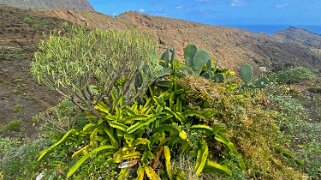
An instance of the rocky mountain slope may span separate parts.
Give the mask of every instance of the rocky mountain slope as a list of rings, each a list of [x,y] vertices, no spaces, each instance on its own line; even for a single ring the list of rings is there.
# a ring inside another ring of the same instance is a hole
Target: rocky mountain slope
[[[291,66],[305,66],[317,69],[321,68],[321,55],[309,47],[287,41],[277,37],[254,33],[239,29],[208,25],[169,18],[159,17],[141,14],[133,12],[128,12],[115,17],[108,16],[98,13],[91,12],[85,13],[72,13],[61,10],[59,11],[42,12],[48,15],[55,17],[59,17],[63,19],[86,25],[90,27],[126,29],[132,29],[145,32],[151,34],[160,44],[160,49],[167,48],[177,48],[180,59],[182,57],[183,47],[190,43],[193,43],[209,51],[212,55],[213,59],[218,59],[221,66],[237,69],[242,63],[250,63],[256,67],[261,66],[265,66],[271,69],[279,69]]]
[[[30,8],[33,9],[48,9],[65,8],[69,10],[73,10],[90,11],[94,11],[94,10],[87,0],[0,0],[0,4],[16,7],[26,9]]]
[[[321,35],[319,34],[310,32],[304,29],[299,28],[291,26],[290,27],[284,30],[282,30],[278,32],[273,35],[283,41],[289,42],[293,42],[303,46],[306,46],[312,48],[321,49]]]

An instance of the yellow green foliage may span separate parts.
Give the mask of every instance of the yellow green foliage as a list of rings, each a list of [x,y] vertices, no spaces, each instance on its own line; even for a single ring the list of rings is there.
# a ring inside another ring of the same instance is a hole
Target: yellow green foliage
[[[253,91],[236,92],[228,92],[226,85],[222,84],[213,83],[203,78],[190,76],[178,81],[179,86],[186,90],[185,99],[188,100],[191,106],[202,103],[204,107],[213,108],[218,112],[215,117],[206,122],[210,125],[221,123],[226,125],[228,130],[227,134],[233,142],[238,151],[242,153],[245,163],[247,171],[245,172],[247,177],[258,179],[287,179],[291,178],[296,179],[302,179],[303,174],[302,172],[291,167],[290,160],[285,158],[280,152],[288,152],[286,147],[287,141],[280,132],[276,122],[277,115],[274,112],[265,110],[263,103],[267,99],[262,91],[252,92]]]

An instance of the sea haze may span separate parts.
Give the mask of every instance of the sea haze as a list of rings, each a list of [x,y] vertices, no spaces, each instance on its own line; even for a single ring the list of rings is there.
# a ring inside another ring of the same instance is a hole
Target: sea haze
[[[293,26],[291,25],[225,25],[225,26],[238,28],[246,30],[257,33],[261,33],[270,34],[274,33],[278,31],[287,29],[289,26]],[[315,25],[292,25],[295,27],[301,28],[307,30],[311,32],[316,33],[321,35],[321,26]]]

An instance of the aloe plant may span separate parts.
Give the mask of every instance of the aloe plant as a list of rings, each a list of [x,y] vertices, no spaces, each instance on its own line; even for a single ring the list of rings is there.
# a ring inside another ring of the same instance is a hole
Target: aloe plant
[[[174,79],[166,91],[159,91],[157,87],[150,88],[151,97],[146,97],[143,104],[136,102],[130,105],[124,103],[124,97],[117,97],[117,92],[113,93],[113,104],[116,107],[111,107],[103,102],[99,102],[93,107],[100,113],[100,119],[95,116],[88,115],[89,123],[81,129],[70,131],[59,141],[52,146],[42,151],[38,159],[41,160],[45,155],[65,141],[71,136],[88,136],[89,142],[72,154],[72,158],[78,158],[78,160],[68,172],[66,177],[72,177],[82,165],[90,158],[94,158],[95,153],[104,156],[104,158],[112,160],[118,166],[118,179],[131,178],[130,172],[134,169],[137,173],[137,179],[143,179],[146,177],[150,179],[159,179],[163,178],[174,179],[181,178],[185,179],[186,177],[173,161],[172,156],[174,152],[174,148],[180,147],[180,153],[196,152],[196,154],[190,156],[195,159],[194,175],[200,175],[204,169],[216,169],[228,175],[232,174],[228,167],[215,162],[209,155],[209,143],[204,139],[212,139],[225,145],[229,151],[231,155],[237,157],[240,163],[240,167],[243,168],[243,161],[230,140],[224,136],[224,129],[219,126],[211,127],[201,124],[201,119],[210,118],[217,113],[213,109],[197,110],[192,110],[183,105],[184,101],[181,95],[185,92],[176,86]],[[197,136],[193,135],[197,132]]]

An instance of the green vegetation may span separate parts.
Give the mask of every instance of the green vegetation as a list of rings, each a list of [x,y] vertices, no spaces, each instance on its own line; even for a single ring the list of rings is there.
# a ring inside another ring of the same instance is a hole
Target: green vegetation
[[[28,15],[24,15],[21,17],[23,21],[24,22],[26,23],[36,31],[41,31],[45,30],[48,25],[50,25],[50,23],[47,18],[43,17],[40,17]]]
[[[11,121],[6,125],[5,129],[8,131],[11,131],[20,132],[22,127],[21,128],[22,124],[22,120],[20,119],[16,119]]]
[[[316,76],[315,72],[314,72],[307,68],[303,67],[298,67],[296,68],[292,68],[285,70],[283,70],[274,74],[273,74],[271,78],[275,81],[282,84],[290,84],[299,83],[301,82],[315,80],[317,76]]]
[[[19,113],[21,109],[21,104],[16,104],[13,108],[12,110],[14,111],[12,112]]]
[[[21,49],[8,49],[6,50],[1,50],[0,55],[0,60],[16,60],[22,58],[20,57],[24,55],[24,51]]]
[[[240,74],[242,81],[243,79],[244,85],[243,84],[242,88],[262,88],[266,87],[269,83],[269,79],[266,77],[262,77],[258,79],[253,82],[253,67],[249,64],[245,64],[240,67]]]
[[[285,86],[274,86],[269,89],[270,99],[273,101],[274,105],[273,109],[277,109],[282,115],[278,123],[287,138],[291,139],[289,146],[295,153],[304,163],[305,170],[311,177],[316,179],[320,178],[321,166],[321,150],[320,152],[321,142],[320,136],[321,132],[321,123],[319,114],[321,107],[320,105],[321,99],[320,97],[300,94],[293,90],[293,87]]]
[[[5,148],[0,165],[0,175],[7,179],[32,179],[41,174],[47,179],[100,179],[216,179],[303,179],[305,175],[315,179],[320,178],[320,128],[320,100],[318,96],[302,95],[286,85],[277,85],[282,73],[287,72],[303,72],[291,69],[270,75],[273,85],[265,86],[270,82],[265,76],[253,81],[253,66],[244,64],[240,69],[241,80],[234,76],[234,71],[220,68],[217,60],[215,66],[211,65],[211,56],[204,50],[199,49],[194,45],[188,45],[184,50],[185,64],[181,64],[175,57],[175,49],[165,51],[159,60],[155,48],[157,44],[145,35],[130,31],[100,30],[90,30],[74,25],[61,37],[57,32],[41,42],[32,65],[32,73],[38,81],[60,92],[65,98],[61,103],[34,117],[33,121],[42,130],[42,139],[26,143],[22,146],[3,140]],[[311,78],[296,79],[298,82],[315,79]]]

